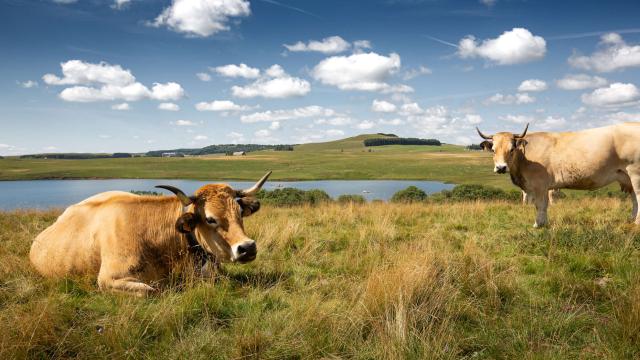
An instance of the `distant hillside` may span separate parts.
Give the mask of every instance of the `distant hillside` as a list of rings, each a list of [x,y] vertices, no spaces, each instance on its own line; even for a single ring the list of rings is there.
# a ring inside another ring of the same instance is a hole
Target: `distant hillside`
[[[186,148],[166,150],[156,150],[147,152],[145,156],[156,157],[160,157],[164,153],[173,153],[192,156],[197,155],[219,154],[223,153],[260,151],[261,150],[277,150],[284,151],[291,150],[292,145],[269,145],[247,144],[223,144],[219,145],[212,145],[201,148],[191,148],[193,149]]]
[[[302,144],[294,147],[295,151],[313,151],[351,149],[365,148],[364,141],[368,139],[394,139],[398,136],[394,134],[386,134],[378,133],[376,134],[364,134],[339,140],[327,142]]]

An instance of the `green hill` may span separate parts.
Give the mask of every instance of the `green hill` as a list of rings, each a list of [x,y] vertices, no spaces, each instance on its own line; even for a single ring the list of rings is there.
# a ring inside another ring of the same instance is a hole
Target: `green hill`
[[[335,150],[340,150],[365,149],[364,140],[376,138],[394,138],[398,136],[390,134],[363,134],[356,136],[347,138],[328,142],[302,144],[294,147],[294,151],[312,151]]]

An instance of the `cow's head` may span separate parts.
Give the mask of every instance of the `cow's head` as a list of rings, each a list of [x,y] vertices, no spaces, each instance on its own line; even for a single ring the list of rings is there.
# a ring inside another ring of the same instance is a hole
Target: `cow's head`
[[[268,172],[251,188],[244,190],[235,190],[226,184],[211,184],[205,185],[198,189],[193,196],[188,196],[178,189],[172,186],[164,185],[156,186],[172,191],[180,200],[182,205],[188,209],[177,221],[175,225],[177,231],[184,233],[193,233],[201,246],[209,253],[214,254],[224,261],[246,263],[254,260],[257,254],[256,242],[245,234],[242,218],[250,215],[258,211],[261,205],[255,196],[272,172]]]
[[[493,135],[484,135],[477,127],[478,134],[485,140],[479,145],[486,151],[491,151],[495,154],[493,156],[494,164],[494,172],[499,173],[506,173],[508,170],[508,163],[513,157],[517,149],[522,147],[527,143],[524,139],[528,129],[528,122],[522,134],[515,134],[507,132],[500,132]]]

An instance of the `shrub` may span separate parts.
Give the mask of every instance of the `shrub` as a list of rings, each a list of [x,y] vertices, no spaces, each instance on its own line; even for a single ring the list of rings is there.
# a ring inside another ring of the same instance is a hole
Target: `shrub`
[[[521,192],[518,190],[512,190],[505,192],[504,190],[490,186],[475,184],[463,184],[461,185],[457,185],[451,190],[445,190],[432,195],[430,198],[435,201],[464,201],[487,200],[500,200],[519,201],[521,198]]]
[[[310,205],[316,205],[322,203],[332,201],[331,197],[325,192],[317,189],[307,190],[308,191],[292,188],[284,188],[271,191],[262,190],[257,194],[257,198],[265,203],[277,206],[289,206],[309,204]]]
[[[401,202],[405,203],[416,202],[421,202],[426,200],[428,196],[424,191],[420,189],[415,186],[410,186],[405,189],[399,191],[394,194],[391,199],[391,202]]]
[[[362,195],[350,194],[346,194],[344,195],[340,195],[337,199],[338,203],[344,204],[347,203],[353,203],[362,204],[366,203],[366,199]]]

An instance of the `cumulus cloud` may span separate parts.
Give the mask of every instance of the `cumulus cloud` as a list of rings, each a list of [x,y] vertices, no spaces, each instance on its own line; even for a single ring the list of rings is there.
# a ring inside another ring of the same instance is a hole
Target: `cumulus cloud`
[[[42,78],[45,83],[51,85],[76,85],[64,89],[58,96],[65,101],[78,102],[113,101],[117,100],[132,101],[138,101],[146,98],[163,101],[177,100],[183,97],[185,93],[181,85],[174,82],[169,82],[165,84],[155,83],[151,89],[136,81],[130,70],[125,70],[119,65],[112,65],[102,62],[96,64],[84,62],[79,60],[70,60],[61,64],[63,78],[53,74],[45,74]]]
[[[113,3],[112,8],[120,10],[127,6],[133,0],[115,0]]]
[[[618,33],[610,33],[602,36],[599,46],[599,50],[588,56],[575,53],[568,59],[570,65],[577,68],[599,72],[610,72],[627,68],[640,66],[640,45],[628,45]]]
[[[432,74],[432,70],[424,66],[419,66],[418,68],[409,70],[404,73],[403,78],[405,80],[410,80],[419,76]]]
[[[599,88],[588,94],[583,94],[581,98],[583,102],[588,105],[600,107],[608,107],[625,106],[637,104],[640,99],[640,92],[634,84],[628,83],[613,83],[607,87]]]
[[[279,121],[275,121],[271,123],[269,127],[270,130],[279,130],[281,127],[281,123]]]
[[[211,77],[210,74],[202,72],[200,73],[196,73],[196,77],[198,77],[198,79],[204,82],[206,82],[211,81]]]
[[[484,101],[484,105],[497,104],[505,105],[518,104],[516,105],[534,103],[537,99],[526,93],[516,93],[515,95],[509,94],[505,94],[497,93]]]
[[[238,65],[232,64],[211,68],[211,70],[217,73],[222,76],[229,77],[240,77],[250,79],[254,79],[260,76],[260,69],[250,67],[243,63]]]
[[[304,118],[321,117],[331,117],[337,114],[333,109],[330,109],[315,105],[310,106],[284,110],[270,110],[262,112],[258,112],[241,116],[241,122],[246,123],[267,122],[280,121]]]
[[[227,111],[245,111],[250,109],[250,107],[242,105],[239,105],[231,101],[225,100],[215,100],[211,102],[201,102],[197,103],[195,107],[199,111],[214,111],[218,112]]]
[[[180,109],[179,105],[172,103],[164,102],[166,103],[161,103],[158,105],[158,109],[166,111],[179,111]]]
[[[510,65],[528,62],[541,59],[546,55],[546,41],[542,37],[533,35],[530,31],[524,28],[513,28],[512,30],[506,31],[498,37],[494,39],[487,39],[479,43],[474,36],[470,35],[460,40],[458,46],[458,55],[462,58],[471,58],[480,57],[499,65]]]
[[[416,104],[412,108],[412,114],[406,117],[406,122],[415,129],[416,136],[436,138],[446,141],[450,141],[456,143],[470,143],[471,139],[466,136],[473,131],[472,128],[483,121],[481,116],[467,109],[459,110],[452,110],[444,106],[439,105],[423,109]]]
[[[189,120],[177,120],[174,124],[177,126],[195,126],[197,125],[193,122]]]
[[[237,144],[245,141],[245,138],[243,134],[241,133],[235,132],[231,132],[227,134],[226,133],[226,137],[230,139],[233,144]]]
[[[324,118],[315,120],[314,123],[320,125],[326,124],[334,126],[343,126],[351,124],[353,121],[353,119],[347,116],[335,116],[337,117],[328,118]]]
[[[378,123],[382,125],[397,126],[404,125],[405,123],[404,121],[398,118],[393,118],[395,119],[386,120],[388,119],[382,119],[378,120]]]
[[[209,138],[205,135],[196,135],[194,138],[194,140],[199,141],[207,140]]]
[[[174,31],[192,36],[207,37],[222,31],[230,30],[228,23],[234,18],[248,17],[251,13],[249,1],[245,0],[173,0],[172,4],[161,13],[150,25],[157,27],[165,26]]]
[[[534,117],[529,115],[518,115],[506,114],[508,115],[500,116],[500,120],[513,123],[520,124],[532,123],[534,121]]]
[[[28,80],[27,81],[21,82],[16,82],[23,88],[33,88],[38,87],[38,81]]]
[[[497,2],[497,0],[479,0],[480,3],[488,7],[490,7],[494,6]]]
[[[361,130],[367,130],[372,128],[376,125],[375,124],[373,121],[365,120],[355,125],[355,128]]]
[[[251,98],[255,97],[274,98],[286,98],[298,96],[303,96],[310,92],[311,88],[310,83],[303,79],[291,76],[284,71],[281,66],[276,64],[265,71],[265,74],[252,83],[245,86],[233,86],[231,89],[233,96],[241,98]]]
[[[556,81],[556,85],[560,88],[566,90],[581,90],[602,87],[607,85],[608,81],[604,78],[596,76],[592,76],[585,74],[567,74],[563,78]]]
[[[388,113],[395,112],[397,109],[396,105],[387,101],[374,99],[372,103],[371,111],[378,112]]]
[[[401,63],[400,57],[397,53],[392,53],[388,56],[380,55],[373,52],[367,53],[360,53],[347,56],[334,56],[323,60],[315,66],[311,73],[313,77],[324,84],[335,86],[342,90],[379,91],[388,90],[392,88],[386,81],[389,76],[395,73],[400,69]],[[400,90],[406,90],[406,88],[397,88]]]
[[[130,105],[127,103],[121,103],[119,104],[115,104],[110,107],[114,110],[124,111],[129,110],[130,110]]]
[[[323,39],[320,41],[312,40],[307,43],[306,44],[300,41],[294,44],[289,45],[285,44],[283,46],[288,50],[292,52],[320,52],[326,54],[334,54],[346,51],[351,47],[351,44],[339,36],[332,36]]]
[[[529,79],[524,81],[519,85],[518,90],[518,91],[523,92],[538,92],[543,91],[547,89],[547,84],[545,81],[537,79]]]

